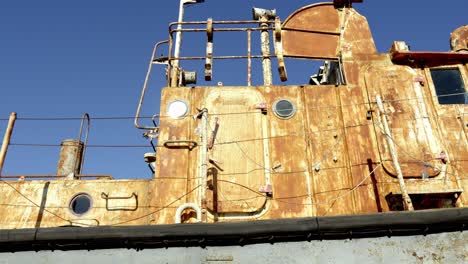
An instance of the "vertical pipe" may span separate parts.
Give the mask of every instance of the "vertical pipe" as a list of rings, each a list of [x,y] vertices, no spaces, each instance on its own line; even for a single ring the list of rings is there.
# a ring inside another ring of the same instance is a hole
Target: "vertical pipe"
[[[79,140],[75,139],[67,139],[62,141],[59,159],[57,169],[57,175],[60,176],[66,175],[68,179],[74,179],[76,175],[80,174],[81,167],[81,163],[83,152],[84,143]]]
[[[182,40],[182,24],[184,13],[184,0],[180,0],[179,9],[178,23],[177,28],[175,44],[174,59],[170,74],[170,85],[171,87],[175,87],[179,86],[179,78],[180,72],[179,65],[179,61],[178,59],[180,55],[181,44]]]
[[[268,86],[272,84],[272,72],[270,54],[270,38],[268,30],[268,17],[263,15],[260,19],[260,27],[262,28],[261,33],[261,47],[263,59],[262,58],[263,73],[264,85]]]
[[[199,171],[200,189],[199,193],[200,199],[200,206],[202,210],[203,219],[206,214],[206,191],[207,187],[208,159],[208,119],[208,111],[206,108],[202,110],[201,117],[201,139],[202,145],[200,149],[199,158]]]
[[[13,111],[10,115],[8,124],[4,137],[2,145],[0,151],[0,176],[1,174],[6,156],[12,133],[17,116],[18,115],[14,112]]]
[[[247,64],[248,62],[247,71],[247,84],[248,86],[252,86],[252,80],[251,69],[252,65],[251,56],[251,31],[249,28],[247,31]]]
[[[182,24],[184,13],[184,1],[182,0],[180,0],[179,11],[178,22],[176,36],[175,47],[174,56],[175,58],[173,66],[176,68],[179,66],[179,62],[178,57],[179,59],[181,45],[182,39],[182,31],[181,33],[182,28]]]
[[[396,171],[400,187],[402,194],[403,202],[406,210],[412,211],[414,210],[411,199],[407,191],[400,165],[398,160],[398,156],[395,147],[387,120],[387,118],[381,97],[377,94],[376,100],[379,110],[385,134],[390,151],[392,156],[392,160]]]

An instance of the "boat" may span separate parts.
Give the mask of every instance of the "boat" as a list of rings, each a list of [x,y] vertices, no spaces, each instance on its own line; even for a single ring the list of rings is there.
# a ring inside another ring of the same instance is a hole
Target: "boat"
[[[451,33],[451,50],[447,52],[413,51],[404,41],[395,41],[386,54],[377,51],[367,20],[352,7],[363,0],[336,0],[303,6],[282,21],[273,10],[253,8],[252,20],[226,21],[213,20],[170,23],[168,38],[155,44],[134,119],[135,127],[140,130],[154,151],[142,154],[153,175],[151,179],[113,179],[111,175],[81,174],[87,146],[86,133],[91,116],[83,114],[79,138],[62,140],[56,175],[0,175],[0,258],[7,263],[55,263],[72,260],[78,262],[235,263],[326,263],[361,262],[462,263],[468,261],[467,209],[468,171],[468,25],[463,25]],[[244,86],[227,86],[221,83],[197,87],[197,75],[209,83],[216,79],[217,64],[221,61],[241,61],[246,64]],[[165,70],[166,87],[162,88],[159,114],[149,117],[141,116],[153,70],[159,67]],[[247,49],[245,55],[219,54],[216,45],[217,35],[227,32],[246,33]],[[202,34],[203,56],[180,53],[181,34]],[[299,61],[309,61],[321,64],[300,84],[285,84]],[[17,115],[12,112],[0,153],[0,173],[4,163]],[[254,84],[252,76],[256,64],[261,69],[262,85]],[[251,44],[256,36],[260,44],[260,54]],[[190,70],[189,62],[201,65],[196,71]]]

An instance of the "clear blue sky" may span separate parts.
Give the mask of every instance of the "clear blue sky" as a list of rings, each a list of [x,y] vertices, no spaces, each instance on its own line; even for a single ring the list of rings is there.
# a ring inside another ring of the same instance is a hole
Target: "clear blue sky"
[[[41,0],[17,0],[0,2],[0,118],[8,118],[10,112],[16,111],[19,117],[78,117],[85,112],[90,113],[91,117],[128,116],[134,115],[153,46],[156,41],[167,39],[167,25],[177,19],[179,1],[145,0],[132,1],[124,0],[75,1]],[[404,40],[415,50],[448,51],[450,31],[468,23],[468,0],[438,0],[417,1],[401,0],[388,1],[376,0],[365,0],[363,4],[355,4],[355,8],[368,18],[379,52],[387,52],[394,40]],[[276,8],[282,20],[299,7],[316,2],[300,0],[251,0],[206,0],[205,3],[187,8],[185,20],[205,20],[210,16],[217,20],[250,20],[252,7]],[[148,148],[109,149],[93,148],[88,150],[84,173],[112,174],[116,178],[150,178],[150,172],[143,160],[143,154],[152,150]],[[62,139],[77,137],[80,121],[19,121],[15,126],[12,143],[36,143],[59,144]],[[11,146],[3,174],[55,174],[59,148],[35,148]],[[144,145],[149,143],[141,137],[141,132],[133,127],[132,120],[103,121],[95,120],[91,124],[90,144]],[[159,89],[164,85],[162,69],[155,71],[150,94],[145,105],[144,115],[158,114]],[[215,35],[215,49],[225,43],[227,48],[237,53],[239,45]],[[226,84],[235,83],[239,80],[227,72],[215,72],[215,77]],[[0,121],[0,134],[2,138],[6,125],[6,121]],[[187,50],[189,41],[185,41],[183,47]],[[204,42],[199,42],[199,47],[203,50]],[[206,40],[203,35],[199,41]]]

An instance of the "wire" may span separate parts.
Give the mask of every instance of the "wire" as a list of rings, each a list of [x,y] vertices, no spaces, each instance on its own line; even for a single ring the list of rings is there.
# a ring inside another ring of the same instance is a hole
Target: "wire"
[[[78,223],[74,222],[59,215],[53,212],[48,210],[44,207],[42,207],[31,199],[22,193],[12,185],[8,182],[4,180],[0,179],[0,182],[4,183],[11,188],[22,197],[35,206],[35,207],[40,208],[41,208],[46,212],[58,218],[71,224],[75,223],[80,225],[84,225],[86,224]]]
[[[151,148],[151,146],[147,145],[94,145],[93,144],[85,146],[88,148]],[[26,143],[11,143],[8,145],[13,146],[17,146],[24,147],[22,146],[29,147],[56,147],[67,146],[67,144],[46,144]],[[165,146],[161,146],[157,145],[154,147],[160,148]],[[71,146],[76,146],[74,145],[68,145]]]
[[[442,95],[428,96],[413,97],[396,99],[392,99],[384,100],[384,102],[400,102],[424,99],[437,98],[441,98],[460,95],[468,95],[468,91],[464,93],[455,93]],[[83,117],[27,117],[21,118],[19,117],[15,120],[32,121],[62,121],[81,120]],[[369,102],[358,103],[350,104],[326,105],[322,105],[308,106],[307,109],[317,109],[345,107],[359,106],[362,105],[376,104],[376,102],[371,101]],[[91,120],[118,120],[135,119],[135,116],[113,116],[107,117],[92,117]],[[236,115],[243,114],[262,114],[261,111],[247,111],[245,112],[238,112],[216,113],[209,114],[209,116]],[[171,118],[170,116],[164,115],[154,115],[158,118]],[[152,119],[154,116],[143,116],[137,118],[141,119]],[[8,121],[8,118],[0,118],[0,121]]]
[[[151,212],[142,216],[141,216],[128,220],[108,225],[111,226],[115,226],[124,224],[135,221],[140,219],[145,218],[156,213],[168,208],[172,205],[179,201],[183,198],[187,196],[202,186],[200,185],[197,186],[188,192],[171,202],[157,210]]]
[[[268,139],[282,138],[303,136],[305,134],[299,133],[288,134],[275,136],[256,138],[248,139],[234,140],[216,143],[213,145],[239,144],[238,143],[257,141]],[[99,144],[98,144],[91,144],[86,146],[89,148],[150,148],[150,145],[134,145],[130,144],[124,145]],[[67,144],[58,144],[36,143],[10,143],[9,146],[28,147],[56,147],[67,146]],[[306,132],[306,134],[315,134],[333,131],[344,130],[342,129],[350,128],[373,125],[376,122],[368,122],[370,123],[352,125],[350,126],[322,130],[318,131],[314,131]],[[155,145],[156,148],[162,148],[166,146],[163,145]]]

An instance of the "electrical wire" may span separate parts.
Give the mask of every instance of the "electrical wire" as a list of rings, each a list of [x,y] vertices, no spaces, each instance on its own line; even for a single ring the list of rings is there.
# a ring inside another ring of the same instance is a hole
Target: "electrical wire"
[[[416,100],[425,99],[437,98],[441,98],[460,95],[468,95],[468,91],[464,93],[454,93],[442,95],[412,97],[396,99],[387,99],[383,102],[400,102]],[[30,121],[64,121],[81,120],[83,117],[25,117],[23,118],[19,117],[15,120]],[[321,105],[307,106],[308,109],[323,109],[328,108],[349,107],[366,105],[373,104],[377,102],[371,101],[369,102],[357,103],[351,104],[325,105]],[[111,116],[107,117],[103,116],[104,117],[92,117],[91,120],[125,120],[130,119],[132,120],[136,117],[132,116]],[[243,112],[236,112],[216,113],[212,113],[208,116],[238,115],[245,114],[261,114],[261,111],[247,111]],[[154,115],[158,118],[171,118],[170,116],[166,115]],[[138,119],[152,119],[154,116],[143,116]],[[8,118],[0,118],[0,121],[8,121]]]
[[[44,207],[42,207],[27,196],[25,195],[7,181],[0,179],[0,181],[8,186],[12,189],[22,197],[32,204],[36,207],[38,208],[42,208],[44,212],[46,212],[60,219],[60,220],[68,222],[71,226],[73,223],[81,225],[85,225],[85,224],[74,222],[71,220],[65,218],[51,211]]]
[[[149,145],[107,145],[101,144],[103,145],[95,144],[91,144],[86,146],[88,148],[151,148],[151,146]],[[60,144],[55,144],[27,143],[12,143],[8,144],[11,146],[28,147],[53,147],[70,146],[74,146],[76,145]],[[155,145],[155,147],[160,148],[165,147],[163,146]]]
[[[159,212],[170,207],[171,206],[187,196],[202,186],[200,185],[199,185],[194,188],[176,199],[164,206],[159,209],[146,214],[138,217],[123,221],[111,224],[108,226],[116,226],[129,223],[135,221],[142,219]]]
[[[292,133],[288,134],[275,136],[256,138],[247,139],[233,140],[215,143],[214,145],[239,144],[238,143],[257,141],[271,139],[304,136],[300,133]],[[150,145],[141,145],[125,144],[121,145],[103,144],[90,144],[86,146],[89,148],[150,148]],[[56,147],[67,146],[67,144],[58,144],[36,143],[16,143],[14,142],[9,144],[10,146],[25,147]],[[338,128],[326,129],[318,131],[312,131],[306,133],[308,134],[316,134],[333,131],[344,130],[340,127]],[[357,127],[368,126],[374,124],[374,122],[371,122],[363,124],[358,124],[344,127],[344,129]],[[156,148],[165,148],[165,145],[155,145]],[[73,144],[69,146],[74,146]]]

